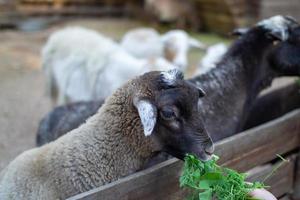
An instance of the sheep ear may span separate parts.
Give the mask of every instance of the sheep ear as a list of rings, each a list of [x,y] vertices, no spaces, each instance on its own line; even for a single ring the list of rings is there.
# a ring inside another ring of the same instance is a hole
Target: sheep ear
[[[157,110],[155,106],[147,100],[135,99],[133,103],[135,104],[133,105],[137,108],[143,127],[145,136],[150,136],[153,132],[154,128],[156,124],[157,116]]]
[[[287,33],[284,31],[274,31],[266,33],[267,37],[274,40],[284,41],[285,40],[288,38],[288,33]]]
[[[257,23],[257,26],[262,27],[266,30],[268,30],[268,32],[266,36],[272,39],[283,41],[287,40],[289,35],[289,29],[290,29],[296,26],[297,27],[298,26],[296,22],[292,19],[288,17],[289,18],[279,15],[266,19],[261,21]]]
[[[200,98],[206,96],[206,95],[205,91],[201,88],[198,87],[197,90],[198,88],[199,96]]]
[[[189,46],[194,48],[205,49],[206,49],[206,45],[205,45],[199,41],[193,38],[189,37],[189,41],[187,42],[189,42]]]
[[[198,90],[199,96],[199,98],[201,98],[205,96],[206,96],[206,94],[204,90],[203,89],[199,87],[200,83],[201,82],[196,81],[195,86]]]

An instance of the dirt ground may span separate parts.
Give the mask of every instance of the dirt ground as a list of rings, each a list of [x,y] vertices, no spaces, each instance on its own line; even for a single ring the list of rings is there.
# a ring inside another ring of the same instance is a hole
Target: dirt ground
[[[0,33],[0,127],[0,170],[4,168],[10,161],[23,151],[34,147],[35,143],[35,135],[39,121],[47,112],[51,110],[51,103],[45,92],[45,82],[43,74],[41,70],[41,64],[40,51],[48,36],[54,31],[66,25],[79,25],[95,29],[118,40],[124,32],[132,28],[143,25],[135,21],[124,19],[84,19],[78,20],[67,21],[53,26],[45,30],[36,32],[2,31]],[[220,41],[229,42],[216,37],[212,37],[208,35],[200,35],[208,44]],[[199,53],[193,52],[191,56],[194,66],[199,59]],[[291,80],[282,79],[278,85],[288,82]]]

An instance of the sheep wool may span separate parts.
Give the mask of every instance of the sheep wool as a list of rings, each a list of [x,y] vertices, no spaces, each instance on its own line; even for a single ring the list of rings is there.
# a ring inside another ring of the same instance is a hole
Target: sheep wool
[[[131,78],[149,71],[156,70],[165,70],[177,68],[175,66],[163,58],[141,59],[135,58],[127,52],[118,44],[111,39],[95,31],[79,27],[70,27],[58,31],[52,34],[43,49],[43,67],[46,77],[49,96],[51,96],[53,103],[63,104],[71,102],[94,100],[103,99],[110,95],[119,87]]]
[[[153,77],[157,77],[157,72],[155,76],[142,76],[129,82],[123,87],[117,90],[112,96],[108,98],[104,104],[95,115],[88,119],[86,123],[55,141],[41,147],[26,151],[13,160],[1,174],[0,185],[0,199],[46,199],[63,199],[116,180],[119,178],[134,172],[142,167],[153,152],[159,150],[159,145],[150,137],[145,137],[139,115],[132,102],[135,96],[150,96],[154,95],[153,86],[148,82],[154,82]]]

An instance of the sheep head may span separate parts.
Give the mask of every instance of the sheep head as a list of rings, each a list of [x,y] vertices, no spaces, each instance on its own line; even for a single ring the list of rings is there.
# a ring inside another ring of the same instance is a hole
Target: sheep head
[[[204,92],[193,84],[183,80],[183,76],[181,72],[175,69],[165,72],[150,72],[143,75],[138,84],[143,85],[144,91],[138,92],[138,95],[133,98],[133,103],[137,110],[144,130],[144,135],[147,137],[151,137],[160,144],[162,152],[163,150],[178,158],[183,159],[186,153],[192,153],[196,155],[204,161],[209,159],[214,150],[213,143],[205,128],[200,116],[198,105],[198,99],[204,96]]]
[[[185,31],[179,30],[173,30],[168,32],[161,36],[161,40],[163,44],[165,57],[171,62],[182,70],[185,70],[188,65],[187,55],[188,51],[190,48],[194,48],[205,49],[205,45],[199,41],[194,38],[190,37]]]
[[[265,29],[267,32],[267,36],[271,39],[283,41],[287,40],[289,38],[289,34],[290,30],[300,25],[299,24],[294,18],[293,18],[289,16],[285,16],[277,15],[260,21],[256,24],[254,28],[257,27]],[[238,28],[234,30],[232,34],[234,35],[238,35],[239,36],[244,35],[249,32],[252,28]]]
[[[275,44],[273,48],[270,52],[268,56],[268,58],[270,62],[270,66],[277,74],[285,76],[299,76],[300,74],[300,26],[290,31],[289,39],[285,41],[280,43]]]
[[[277,39],[281,41],[284,41],[288,39],[289,35],[289,30],[299,25],[294,19],[288,16],[284,16],[278,15],[261,21],[256,25],[262,27],[271,32],[268,32],[268,36],[272,38]]]

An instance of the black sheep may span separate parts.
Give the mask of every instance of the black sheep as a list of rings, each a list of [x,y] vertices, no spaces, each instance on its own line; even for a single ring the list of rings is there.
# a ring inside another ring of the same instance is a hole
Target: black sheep
[[[95,114],[104,101],[92,101],[90,102],[82,102],[74,103],[63,106],[59,106],[45,116],[41,121],[38,128],[36,142],[37,146],[41,146],[46,143],[53,141],[62,135],[78,127],[83,123],[91,116]]]

